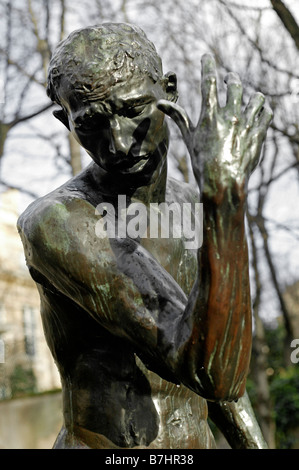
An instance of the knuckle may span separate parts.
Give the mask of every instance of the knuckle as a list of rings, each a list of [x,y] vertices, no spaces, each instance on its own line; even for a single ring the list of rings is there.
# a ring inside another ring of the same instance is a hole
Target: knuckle
[[[263,103],[264,101],[265,103],[265,95],[263,93],[259,92],[258,91],[255,95],[255,98],[259,101]]]
[[[265,111],[269,119],[272,119],[273,118],[274,114],[273,110],[269,107],[265,107]]]
[[[229,72],[226,76],[224,80],[225,83],[229,85],[232,84],[236,85],[237,87],[241,87],[241,82],[239,74],[238,74],[234,72]]]
[[[216,85],[216,76],[212,74],[207,74],[209,75],[206,75],[205,79],[205,83],[211,86]]]

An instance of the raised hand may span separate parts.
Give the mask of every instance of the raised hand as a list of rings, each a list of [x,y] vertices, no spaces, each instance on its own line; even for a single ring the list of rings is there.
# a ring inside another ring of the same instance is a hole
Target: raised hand
[[[191,157],[194,174],[201,190],[206,189],[210,192],[220,184],[228,186],[236,182],[242,186],[247,182],[250,175],[257,165],[266,133],[272,118],[272,111],[265,103],[265,97],[260,93],[255,93],[251,98],[246,108],[242,112],[242,101],[243,91],[241,82],[238,75],[230,72],[225,79],[227,87],[227,99],[225,107],[220,107],[218,99],[216,69],[214,58],[209,54],[202,56],[202,83],[201,87],[202,95],[202,106],[198,124],[194,126],[184,109],[174,103],[161,99],[157,104],[158,108],[173,119],[179,127]]]

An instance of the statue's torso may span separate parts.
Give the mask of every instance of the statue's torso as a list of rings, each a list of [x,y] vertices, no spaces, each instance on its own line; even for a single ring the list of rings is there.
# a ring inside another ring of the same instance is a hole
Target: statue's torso
[[[214,440],[207,423],[207,402],[182,385],[163,379],[147,368],[130,345],[109,333],[90,317],[85,310],[63,295],[50,287],[39,286],[41,298],[41,310],[46,338],[61,373],[63,388],[64,414],[65,426],[57,440],[56,447],[99,447],[105,448],[116,447],[135,448],[210,448],[214,446]],[[140,242],[174,278],[188,296],[195,279],[197,267],[196,251],[186,250],[181,239],[154,239],[146,238]],[[171,188],[168,193],[173,196]]]

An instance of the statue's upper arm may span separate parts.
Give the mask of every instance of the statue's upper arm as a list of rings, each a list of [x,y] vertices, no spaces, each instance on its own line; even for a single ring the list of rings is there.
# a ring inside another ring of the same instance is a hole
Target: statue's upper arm
[[[35,211],[21,217],[19,223],[20,234],[23,242],[28,266],[32,268],[39,273],[59,291],[77,303],[110,330],[123,336],[124,330],[119,318],[119,308],[134,320],[134,309],[142,308],[143,302],[140,293],[133,280],[120,270],[110,240],[106,238],[101,239],[97,237],[95,227],[98,220],[93,207],[80,200],[70,201],[67,205],[60,202],[49,203],[47,202],[37,207]],[[140,322],[141,314],[136,313],[138,318]],[[152,316],[149,311],[146,316]]]
[[[109,274],[109,269],[113,264],[113,253],[107,240],[101,240],[96,237],[95,226],[97,221],[94,209],[84,201],[74,200],[66,204],[59,201],[46,201],[37,206],[35,210],[21,216],[19,220],[18,227],[23,243],[27,264],[38,270],[55,283],[61,281],[63,276],[73,277],[72,282],[88,282],[88,278],[96,271],[97,277],[104,273]],[[105,271],[103,264],[105,260]]]

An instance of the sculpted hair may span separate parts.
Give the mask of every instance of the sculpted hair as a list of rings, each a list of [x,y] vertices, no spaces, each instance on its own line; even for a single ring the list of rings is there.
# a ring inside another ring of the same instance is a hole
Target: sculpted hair
[[[91,101],[102,98],[112,86],[129,78],[133,75],[147,75],[155,82],[163,77],[161,60],[153,44],[139,27],[123,23],[105,23],[103,24],[81,29],[74,31],[63,41],[59,43],[50,61],[48,72],[47,94],[53,102],[60,104],[59,91],[62,79],[78,93],[82,94],[82,98]]]

